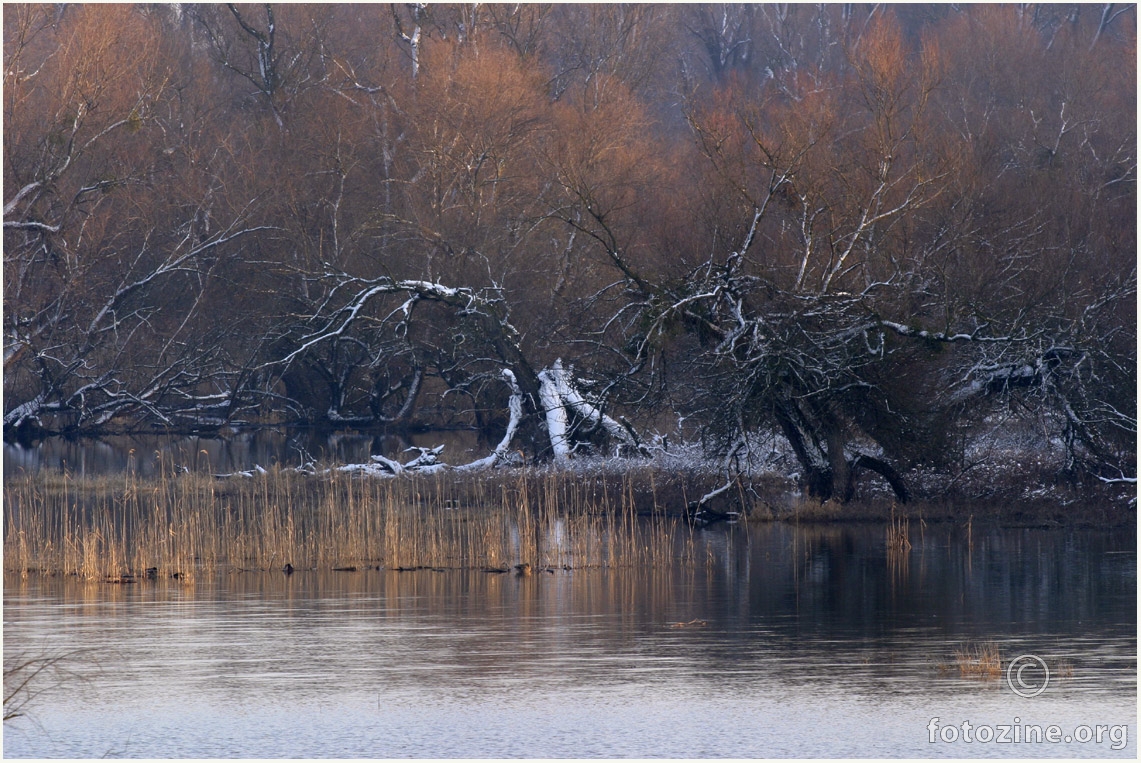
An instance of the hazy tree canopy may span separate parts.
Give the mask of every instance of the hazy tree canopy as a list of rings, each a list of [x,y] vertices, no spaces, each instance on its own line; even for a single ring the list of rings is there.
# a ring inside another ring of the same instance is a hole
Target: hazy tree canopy
[[[634,5],[4,5],[4,437],[151,427],[200,432],[239,422],[364,427],[402,424],[479,426],[498,442],[517,389],[523,401],[521,436],[529,457],[553,455],[551,404],[565,410],[572,441],[644,449],[636,433],[682,427],[730,464],[747,454],[758,432],[776,433],[795,454],[811,493],[845,500],[860,469],[880,474],[902,498],[909,469],[950,468],[995,410],[1040,423],[1046,436],[1064,442],[1071,472],[1111,479],[1133,477],[1136,434],[1136,11],[1132,6]]]

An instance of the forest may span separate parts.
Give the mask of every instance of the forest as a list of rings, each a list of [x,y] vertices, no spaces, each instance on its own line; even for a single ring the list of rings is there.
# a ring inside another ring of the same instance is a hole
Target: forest
[[[302,426],[341,430],[477,428],[495,450],[480,464],[569,462],[587,453],[632,459],[695,443],[731,477],[769,447],[787,452],[807,495],[845,503],[868,481],[904,500],[916,494],[915,473],[964,474],[987,442],[1023,430],[1060,454],[1052,474],[1073,484],[1133,484],[1136,476],[1136,6],[1117,4],[921,5],[539,4],[4,5],[3,108],[4,439],[152,431],[216,434],[251,426]]]

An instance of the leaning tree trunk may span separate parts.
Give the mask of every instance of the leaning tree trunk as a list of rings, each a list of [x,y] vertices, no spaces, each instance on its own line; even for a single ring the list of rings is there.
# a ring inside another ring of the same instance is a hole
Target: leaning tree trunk
[[[787,399],[776,406],[777,419],[803,470],[802,484],[809,496],[821,501],[832,500],[845,504],[854,497],[856,473],[862,469],[872,471],[884,478],[892,489],[897,500],[902,503],[909,499],[909,492],[902,477],[893,466],[883,459],[856,452],[849,458],[848,438],[841,420],[829,412],[817,410],[812,417],[795,400]]]
[[[833,472],[829,456],[819,439],[815,430],[796,401],[786,398],[777,402],[775,409],[776,417],[803,470],[802,483],[809,496],[822,501],[827,500],[833,496]]]

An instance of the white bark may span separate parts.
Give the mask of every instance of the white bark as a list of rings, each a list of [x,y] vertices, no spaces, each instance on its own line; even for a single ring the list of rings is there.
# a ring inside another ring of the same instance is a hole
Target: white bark
[[[416,447],[410,447],[404,452],[418,451],[419,455],[411,461],[404,465],[404,470],[425,474],[432,474],[450,467],[439,461],[438,457],[446,445],[439,445],[434,448]]]
[[[30,193],[42,185],[38,180],[27,184],[8,202],[4,205],[3,214],[5,217],[13,213],[21,200]]]
[[[510,416],[506,431],[504,436],[491,455],[484,458],[456,468],[460,470],[474,470],[493,467],[497,464],[506,460],[508,452],[522,418],[523,408],[523,395],[517,383],[514,373],[509,369],[503,369],[502,376],[509,385],[512,392],[508,404]]]
[[[338,471],[352,472],[382,477],[404,476],[411,473],[428,474],[449,469],[460,471],[473,471],[492,467],[507,461],[511,443],[516,435],[523,416],[523,394],[517,383],[514,373],[509,369],[503,369],[502,376],[512,389],[508,405],[510,416],[505,434],[491,455],[463,465],[453,467],[437,460],[443,449],[443,445],[432,448],[409,448],[420,452],[418,456],[405,465],[381,455],[371,455],[371,464],[352,464],[339,467]]]
[[[601,424],[607,433],[617,441],[637,450],[638,444],[626,428],[585,399],[575,386],[569,373],[564,370],[560,359],[555,361],[549,372],[557,393],[563,404],[592,424]]]
[[[26,420],[30,419],[35,420],[39,412],[44,408],[46,400],[46,394],[42,392],[33,399],[16,406],[4,416],[4,424],[11,426],[18,426]]]
[[[540,403],[544,411],[548,433],[556,463],[564,464],[569,460],[570,452],[569,441],[567,433],[568,423],[563,397],[560,393],[561,366],[557,372],[551,369],[544,370],[538,374],[540,385]]]
[[[709,492],[700,498],[696,505],[700,508],[704,506],[707,502],[720,495],[728,491],[735,484],[731,481],[727,481],[725,484]]]

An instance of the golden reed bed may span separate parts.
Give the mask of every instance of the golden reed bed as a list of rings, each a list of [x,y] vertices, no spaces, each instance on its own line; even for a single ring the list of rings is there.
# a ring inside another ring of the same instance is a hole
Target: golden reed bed
[[[496,570],[602,566],[662,566],[694,554],[689,525],[668,515],[651,486],[649,496],[634,484],[646,485],[646,475],[585,476],[581,474],[541,472],[459,476],[451,474],[405,479],[364,478],[337,472],[310,475],[284,470],[272,470],[252,477],[219,479],[203,474],[169,473],[147,480],[134,475],[87,478],[55,473],[12,477],[4,482],[4,567],[7,574],[54,574],[123,582],[159,577],[193,580],[195,576],[228,569],[459,568]]]

